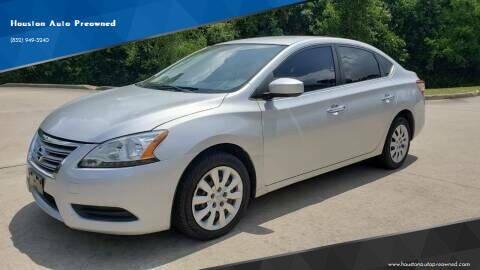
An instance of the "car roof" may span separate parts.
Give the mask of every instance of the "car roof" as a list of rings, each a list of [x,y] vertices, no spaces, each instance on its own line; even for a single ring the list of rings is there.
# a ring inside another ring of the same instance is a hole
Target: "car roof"
[[[286,45],[288,46],[299,42],[316,41],[319,43],[345,43],[360,45],[361,42],[356,41],[352,40],[339,38],[319,36],[271,36],[269,37],[260,37],[244,39],[235,40],[222,43],[220,44],[267,44]]]

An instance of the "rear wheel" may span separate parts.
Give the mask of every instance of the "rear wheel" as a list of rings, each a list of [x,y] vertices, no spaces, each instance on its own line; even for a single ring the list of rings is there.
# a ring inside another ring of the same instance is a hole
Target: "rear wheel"
[[[247,170],[243,163],[239,159],[232,155],[227,153],[217,152],[204,157],[192,164],[185,174],[178,188],[174,209],[174,226],[181,232],[189,236],[197,239],[206,240],[212,239],[228,233],[238,222],[245,210],[248,204],[250,191],[250,183]]]
[[[388,133],[383,150],[382,154],[378,157],[380,164],[384,167],[388,169],[396,169],[400,167],[405,161],[408,154],[409,149],[410,145],[410,127],[409,123],[405,118],[401,117],[397,117],[393,122]]]

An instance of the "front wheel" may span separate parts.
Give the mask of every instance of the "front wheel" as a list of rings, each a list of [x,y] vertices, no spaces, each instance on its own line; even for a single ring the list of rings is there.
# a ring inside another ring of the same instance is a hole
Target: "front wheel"
[[[383,150],[382,154],[378,158],[381,165],[387,169],[396,169],[400,167],[405,161],[409,150],[411,137],[410,139],[410,127],[409,123],[405,118],[401,117],[397,117],[393,122],[388,133]]]
[[[204,240],[212,239],[223,235],[229,232],[238,222],[241,216],[244,212],[248,204],[250,191],[250,184],[248,172],[244,165],[239,159],[232,155],[227,153],[218,152],[210,154],[201,158],[190,167],[185,174],[178,188],[174,209],[174,226],[181,232],[193,238]]]

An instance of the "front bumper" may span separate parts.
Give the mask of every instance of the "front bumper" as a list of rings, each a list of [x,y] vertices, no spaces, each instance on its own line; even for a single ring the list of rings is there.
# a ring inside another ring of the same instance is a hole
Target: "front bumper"
[[[28,161],[27,166],[44,177],[44,191],[55,199],[54,205],[36,191],[32,190],[33,196],[38,206],[51,216],[65,223],[68,227],[81,230],[112,234],[143,234],[170,229],[170,220],[175,191],[180,178],[189,161],[187,156],[177,159],[164,160],[150,164],[125,168],[105,169],[86,169],[77,167],[78,161],[96,145],[86,144],[79,147],[64,160],[60,169],[54,178],[49,177],[37,169],[32,161]],[[133,221],[108,221],[98,220],[82,217],[72,208],[74,204],[81,205],[123,208],[139,218]]]

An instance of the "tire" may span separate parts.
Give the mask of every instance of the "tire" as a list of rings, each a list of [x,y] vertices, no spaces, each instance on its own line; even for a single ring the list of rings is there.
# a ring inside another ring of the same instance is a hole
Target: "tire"
[[[400,117],[395,118],[391,126],[387,135],[382,153],[377,159],[380,165],[386,169],[392,170],[401,167],[405,161],[408,154],[411,138],[411,129],[409,123],[405,118],[400,116]],[[396,140],[400,141],[400,144],[396,144]]]
[[[250,197],[250,181],[248,172],[244,164],[236,156],[223,152],[214,152],[203,155],[188,167],[178,186],[173,211],[173,226],[180,232],[192,238],[203,240],[210,240],[224,235],[233,229],[247,209]],[[215,184],[214,175],[218,175],[217,184]]]

